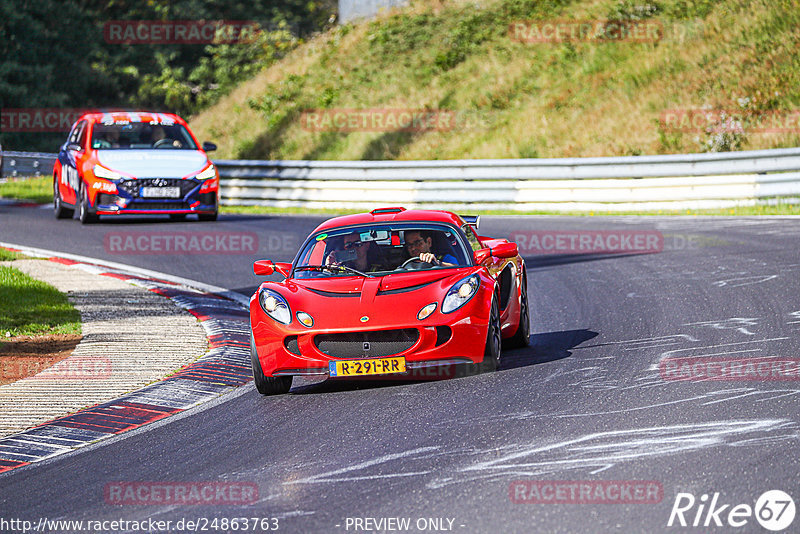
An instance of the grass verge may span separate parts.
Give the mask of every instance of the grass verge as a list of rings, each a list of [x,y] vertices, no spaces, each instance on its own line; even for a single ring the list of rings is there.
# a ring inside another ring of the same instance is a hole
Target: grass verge
[[[0,197],[38,203],[48,203],[53,200],[52,183],[52,178],[47,176],[18,179],[13,179],[0,185]]]
[[[65,334],[79,335],[81,331],[81,321],[80,314],[68,301],[66,296],[50,285],[33,278],[12,267],[0,266],[0,333],[1,339],[23,335],[42,335]]]
[[[0,248],[0,261],[13,261],[25,257],[20,253],[9,250],[8,249]]]

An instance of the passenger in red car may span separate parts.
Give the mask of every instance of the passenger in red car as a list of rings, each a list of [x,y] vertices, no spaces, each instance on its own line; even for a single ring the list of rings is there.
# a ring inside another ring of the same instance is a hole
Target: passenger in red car
[[[362,241],[358,233],[352,233],[344,236],[342,247],[330,253],[326,261],[328,265],[345,265],[363,272],[373,272],[383,270],[384,266],[379,262],[372,261],[372,253],[373,241]]]

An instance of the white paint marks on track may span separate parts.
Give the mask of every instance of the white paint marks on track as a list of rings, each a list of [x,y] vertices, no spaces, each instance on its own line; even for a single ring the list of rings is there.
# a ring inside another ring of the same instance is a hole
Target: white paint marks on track
[[[580,470],[595,474],[625,463],[650,457],[658,457],[696,452],[715,448],[749,446],[766,442],[777,443],[800,439],[800,429],[796,423],[787,419],[754,419],[750,420],[727,420],[654,427],[642,427],[591,433],[576,438],[511,445],[486,449],[471,449],[450,450],[436,446],[420,447],[378,456],[295,480],[283,482],[287,485],[303,484],[356,483],[366,480],[435,476],[425,484],[430,490],[482,479],[551,476],[565,471]],[[451,460],[443,469],[445,457]]]

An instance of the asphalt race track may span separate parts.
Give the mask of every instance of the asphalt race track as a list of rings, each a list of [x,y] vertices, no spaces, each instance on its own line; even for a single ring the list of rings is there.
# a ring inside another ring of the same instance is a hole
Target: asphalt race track
[[[568,232],[661,235],[659,250],[632,254],[526,254],[532,312],[532,347],[504,352],[502,368],[496,373],[447,380],[404,383],[378,381],[303,383],[287,396],[261,397],[250,383],[213,404],[55,459],[0,475],[0,517],[25,519],[168,521],[245,517],[276,518],[283,532],[339,532],[390,531],[401,523],[369,523],[362,519],[410,518],[408,531],[504,532],[766,532],[751,515],[739,529],[728,525],[730,509],[742,503],[752,507],[766,490],[783,490],[800,506],[800,381],[756,378],[749,380],[671,380],[658,365],[662,358],[800,358],[800,220],[788,218],[599,218],[483,217],[480,231],[483,235],[538,237]],[[120,219],[83,227],[76,221],[56,221],[46,209],[1,206],[0,240],[135,265],[251,294],[260,281],[251,273],[253,259],[290,260],[303,239],[324,216],[223,216],[215,223]],[[131,482],[239,482],[257,486],[257,502],[247,505],[109,504],[107,485]],[[111,236],[126,232],[187,233],[230,232],[257,236],[258,251],[205,254],[123,254],[109,248]],[[623,503],[572,503],[566,490],[546,503],[514,502],[516,481],[546,484],[551,481],[649,481],[664,492],[654,502],[630,497]],[[688,526],[667,526],[678,493],[691,493],[698,502],[684,513]],[[704,528],[705,510],[692,528],[703,494],[706,508],[716,492],[721,528]],[[788,531],[800,529],[799,517]]]

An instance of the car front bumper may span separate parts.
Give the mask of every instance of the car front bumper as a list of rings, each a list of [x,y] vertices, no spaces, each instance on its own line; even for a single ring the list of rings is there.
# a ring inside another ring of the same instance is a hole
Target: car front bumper
[[[355,343],[340,343],[334,355],[327,353],[324,343],[320,342],[320,337],[341,334],[352,338],[363,337],[365,343],[374,338],[370,334],[391,331],[397,329],[370,330],[348,329],[320,332],[313,331],[276,333],[274,326],[265,321],[252,324],[259,361],[266,376],[309,375],[330,376],[329,362],[403,357],[405,361],[406,373],[389,373],[367,376],[390,376],[420,378],[439,376],[440,370],[426,371],[433,368],[469,363],[480,363],[483,359],[488,325],[465,314],[457,319],[446,324],[418,326],[412,329],[418,333],[415,341],[407,348],[395,352],[390,349],[374,356]]]

